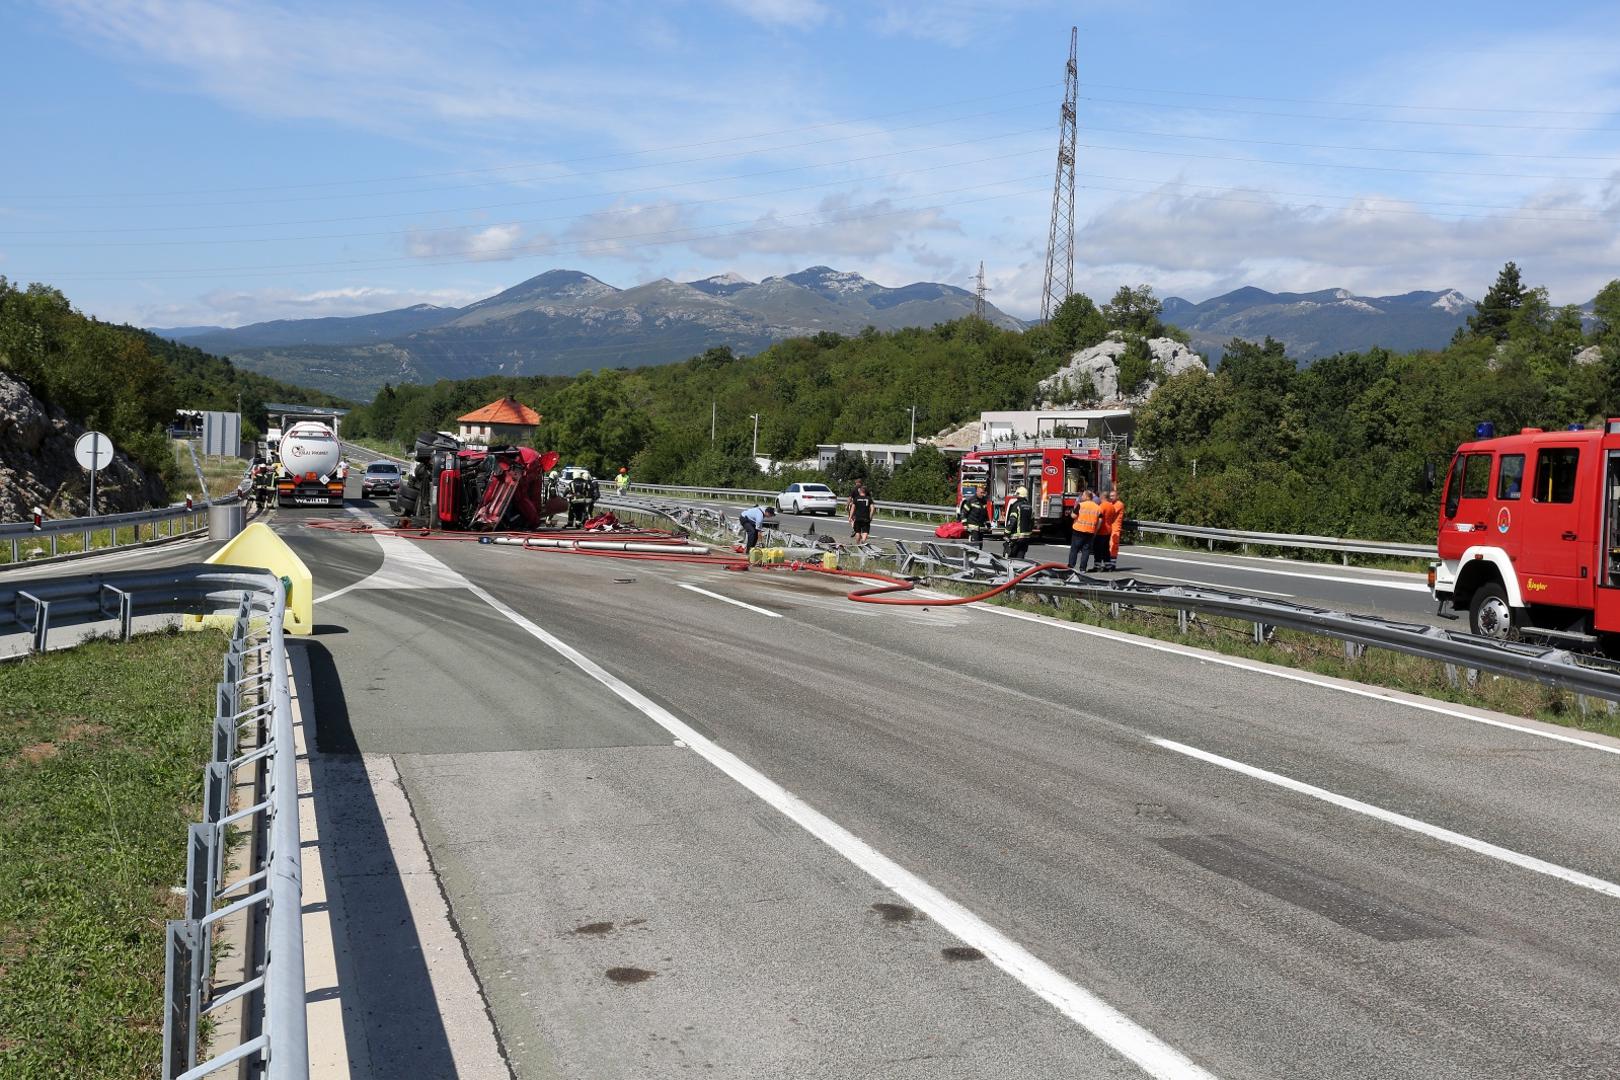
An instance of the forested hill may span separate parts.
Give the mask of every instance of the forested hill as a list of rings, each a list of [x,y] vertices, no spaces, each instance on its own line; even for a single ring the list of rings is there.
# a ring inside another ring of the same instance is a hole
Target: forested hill
[[[1585,322],[1577,309],[1551,307],[1544,289],[1526,287],[1510,263],[1449,346],[1435,351],[1339,353],[1300,368],[1278,341],[1231,341],[1216,372],[1188,371],[1158,388],[1138,414],[1138,462],[1121,476],[1132,515],[1225,527],[1412,540],[1433,538],[1438,495],[1425,484],[1480,420],[1493,420],[1503,432],[1527,425],[1553,428],[1620,415],[1620,280],[1603,289]],[[488,378],[386,389],[346,421],[346,431],[405,444],[419,431],[449,426],[457,416],[509,392],[546,416],[536,442],[598,472],[629,463],[639,481],[756,486],[767,483],[751,462],[752,415],[759,415],[759,452],[782,461],[809,456],[818,442],[905,441],[915,402],[920,434],[957,426],[985,409],[1029,407],[1038,381],[1113,328],[1136,337],[1165,332],[1149,289],[1123,290],[1100,311],[1083,297],[1070,297],[1051,324],[1017,334],[968,319],[923,330],[789,339],[745,360],[717,348],[679,364],[566,378]],[[946,464],[937,454],[921,453],[895,477],[875,476],[882,495],[906,501],[949,498]],[[860,466],[842,463],[835,484]],[[717,438],[709,440],[712,404]]]
[[[68,416],[110,436],[116,445],[147,467],[161,472],[173,466],[163,433],[180,407],[235,411],[239,403],[247,425],[262,425],[264,401],[340,405],[338,399],[237,369],[230,362],[133,327],[100,322],[75,311],[60,290],[37,284],[24,289],[0,276],[0,366],[28,384],[36,395],[63,410]]]

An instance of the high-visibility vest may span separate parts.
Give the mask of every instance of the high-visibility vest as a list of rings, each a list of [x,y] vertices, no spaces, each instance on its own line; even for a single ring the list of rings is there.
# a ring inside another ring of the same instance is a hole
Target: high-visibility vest
[[[1076,511],[1072,527],[1075,532],[1087,534],[1095,534],[1098,530],[1102,519],[1103,511],[1101,506],[1093,501],[1087,500],[1080,503]]]
[[[1122,502],[1116,501],[1105,501],[1101,504],[1102,520],[1101,532],[1112,533],[1119,528],[1119,522],[1122,518],[1124,507]]]
[[[627,474],[619,474],[615,481],[617,487],[621,490],[628,485],[629,479]]]

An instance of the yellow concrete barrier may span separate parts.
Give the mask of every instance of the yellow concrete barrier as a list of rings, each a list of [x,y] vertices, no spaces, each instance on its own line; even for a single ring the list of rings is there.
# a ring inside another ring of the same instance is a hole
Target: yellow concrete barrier
[[[284,627],[287,634],[310,635],[313,629],[313,585],[310,570],[282,539],[263,522],[252,523],[206,560],[208,564],[266,569],[281,579],[288,591]],[[218,613],[210,616],[187,616],[183,624],[188,630],[223,621],[227,625],[235,618],[234,613]]]

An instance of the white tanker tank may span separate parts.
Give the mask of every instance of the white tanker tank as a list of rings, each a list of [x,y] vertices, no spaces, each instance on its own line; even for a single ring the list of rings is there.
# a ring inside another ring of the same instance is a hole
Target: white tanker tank
[[[346,471],[342,458],[342,446],[331,427],[316,421],[301,421],[291,425],[283,432],[278,449],[277,506],[308,505],[342,506]]]

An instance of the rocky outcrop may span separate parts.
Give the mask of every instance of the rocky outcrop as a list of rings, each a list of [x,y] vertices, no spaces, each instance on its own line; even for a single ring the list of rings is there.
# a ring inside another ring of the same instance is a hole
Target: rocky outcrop
[[[1598,346],[1594,345],[1585,347],[1574,355],[1573,362],[1578,365],[1586,366],[1598,364],[1603,362],[1603,356],[1602,349]]]
[[[1129,406],[1141,404],[1158,385],[1158,377],[1169,378],[1188,370],[1208,370],[1204,360],[1188,346],[1174,339],[1165,337],[1148,339],[1146,343],[1151,354],[1150,377],[1132,393],[1122,394],[1119,381],[1119,362],[1129,346],[1121,334],[1114,332],[1098,345],[1076,352],[1066,366],[1039,384],[1040,409]]]
[[[26,520],[35,505],[43,507],[50,518],[82,516],[88,513],[88,476],[74,458],[74,441],[88,429],[36,398],[27,384],[0,370],[0,523]],[[146,472],[121,452],[97,477],[97,508],[103,513],[136,510],[167,503],[167,492],[161,478]]]

